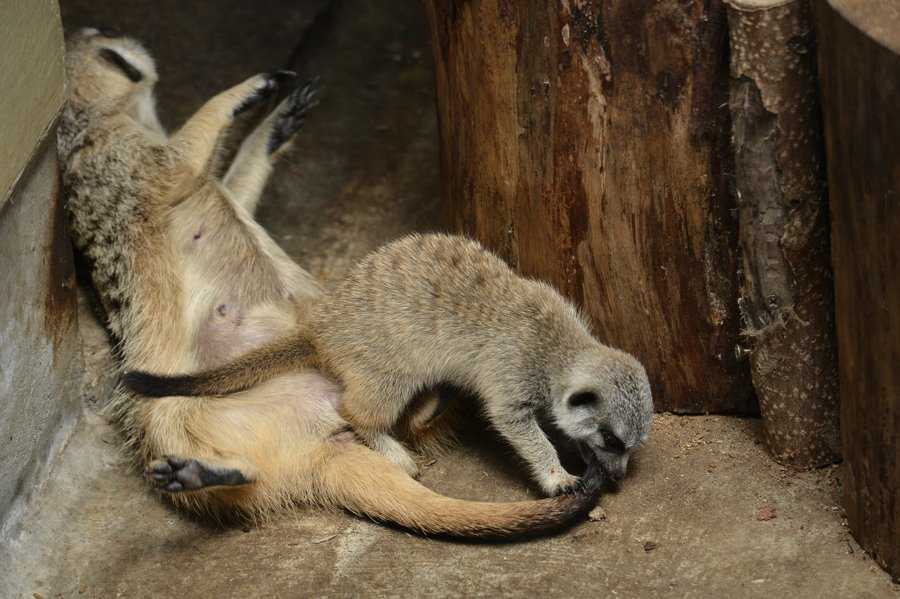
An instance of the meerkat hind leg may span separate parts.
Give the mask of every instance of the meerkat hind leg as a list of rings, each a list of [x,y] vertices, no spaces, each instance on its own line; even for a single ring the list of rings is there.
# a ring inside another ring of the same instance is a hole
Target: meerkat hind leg
[[[203,460],[170,455],[150,463],[146,471],[147,476],[153,481],[157,488],[172,493],[187,491],[194,491],[206,488],[228,486],[240,486],[252,483],[256,477],[251,474],[249,467],[240,468],[214,464]]]
[[[413,477],[417,477],[419,473],[417,463],[408,450],[397,440],[389,434],[385,433],[375,433],[371,434],[363,434],[366,443],[372,449],[383,455],[390,461],[401,468],[408,474]]]
[[[253,131],[243,142],[223,180],[224,185],[231,193],[234,199],[252,214],[256,209],[259,199],[271,173],[274,160],[284,153],[291,139],[301,129],[307,111],[315,105],[316,83],[314,79],[303,86],[299,86],[261,123]]]
[[[203,175],[215,170],[223,135],[227,129],[234,121],[235,116],[255,105],[275,92],[282,83],[293,77],[293,73],[284,71],[273,73],[259,74],[211,98],[171,137],[170,146],[176,149],[197,175]]]
[[[414,477],[418,475],[418,466],[408,450],[390,434],[412,397],[414,392],[404,389],[402,384],[379,390],[366,389],[364,380],[361,384],[347,383],[340,405],[340,411],[366,445],[383,455],[390,461]]]

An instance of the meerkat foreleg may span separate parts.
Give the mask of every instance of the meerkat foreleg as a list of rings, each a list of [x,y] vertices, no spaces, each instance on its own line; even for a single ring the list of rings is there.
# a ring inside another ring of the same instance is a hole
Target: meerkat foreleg
[[[211,98],[170,138],[170,147],[174,148],[197,176],[209,174],[215,168],[223,135],[234,121],[235,117],[274,93],[283,82],[293,77],[293,73],[283,71],[273,73],[259,74]]]
[[[292,138],[302,127],[306,114],[316,103],[315,98],[317,81],[313,80],[296,89],[245,139],[224,178],[223,183],[231,192],[234,199],[252,214],[255,210],[261,194],[272,171],[274,162],[286,152]]]
[[[491,416],[492,424],[527,463],[534,479],[538,482],[543,492],[548,495],[556,495],[575,484],[578,478],[565,470],[561,464],[556,450],[540,426],[535,416],[530,413],[510,413],[495,411]]]

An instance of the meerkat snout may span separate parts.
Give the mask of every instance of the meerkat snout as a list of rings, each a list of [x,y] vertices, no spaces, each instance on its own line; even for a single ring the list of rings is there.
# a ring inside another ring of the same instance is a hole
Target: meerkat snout
[[[643,366],[631,356],[623,352],[600,346],[582,353],[571,363],[563,377],[566,383],[554,403],[553,413],[557,426],[571,438],[582,445],[582,455],[586,460],[595,459],[611,482],[618,482],[625,476],[631,453],[648,438],[652,422],[653,407],[649,381]]]

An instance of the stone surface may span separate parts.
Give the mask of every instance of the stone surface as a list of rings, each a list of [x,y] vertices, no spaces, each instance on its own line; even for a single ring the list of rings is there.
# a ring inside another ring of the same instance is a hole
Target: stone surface
[[[80,349],[75,321],[75,296],[71,254],[61,211],[52,128],[64,97],[62,30],[56,2],[0,2],[0,21],[5,27],[0,42],[0,163],[0,544],[11,533],[22,507],[41,480],[44,467],[69,432],[79,407]]]
[[[519,544],[468,544],[424,539],[344,514],[301,508],[257,529],[219,529],[183,518],[153,498],[137,475],[129,474],[114,447],[115,433],[94,415],[84,421],[20,537],[0,554],[0,562],[13,565],[19,585],[0,590],[2,597],[30,597],[36,592],[45,597],[164,597],[421,596],[450,597],[498,596],[739,597],[900,597],[900,590],[861,550],[844,527],[839,506],[839,467],[796,475],[772,462],[758,443],[758,422],[722,417],[685,417],[659,416],[651,441],[637,456],[636,467],[619,492],[601,499],[607,519],[585,523],[561,536]],[[531,496],[505,448],[467,438],[465,444],[425,468],[422,482],[448,495],[492,500],[514,500]],[[761,509],[774,510],[775,518],[760,520]]]
[[[13,532],[22,507],[40,484],[45,465],[52,459],[71,428],[80,409],[82,371],[81,348],[76,322],[75,283],[71,252],[59,195],[55,143],[52,135],[36,148],[34,159],[20,179],[13,194],[0,209],[0,545]]]

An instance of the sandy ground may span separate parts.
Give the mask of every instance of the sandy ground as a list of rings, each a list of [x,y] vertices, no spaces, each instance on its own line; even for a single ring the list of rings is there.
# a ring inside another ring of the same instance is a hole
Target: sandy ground
[[[11,545],[0,548],[0,597],[161,597],[433,596],[798,597],[900,597],[900,592],[849,536],[839,507],[840,467],[795,474],[770,461],[760,443],[757,421],[730,418],[658,416],[650,442],[636,457],[631,474],[619,492],[601,499],[602,517],[555,537],[516,544],[469,544],[425,539],[347,515],[302,508],[255,529],[209,527],[169,510],[125,464],[115,431],[95,412],[109,389],[109,358],[104,336],[84,310],[81,315],[89,366],[88,381],[95,397]],[[337,1],[310,36],[303,33],[325,2],[267,2],[265,15],[246,2],[191,3],[136,1],[126,5],[83,0],[62,1],[67,27],[105,22],[144,39],[161,61],[160,103],[166,124],[173,128],[208,95],[259,70],[291,66],[305,75],[320,74],[326,85],[322,103],[309,120],[293,154],[277,170],[260,210],[260,220],[299,262],[326,281],[339,277],[353,261],[379,244],[411,230],[440,229],[436,127],[429,51],[418,3]],[[466,498],[505,501],[535,496],[512,453],[476,424],[458,448],[425,464],[422,482],[445,494]]]

